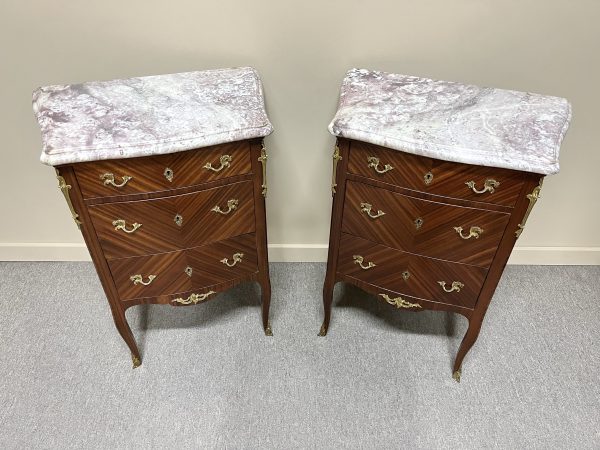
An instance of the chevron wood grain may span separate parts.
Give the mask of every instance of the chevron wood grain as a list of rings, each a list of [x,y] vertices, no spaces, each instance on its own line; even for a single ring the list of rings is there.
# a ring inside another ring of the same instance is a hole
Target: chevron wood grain
[[[231,177],[251,172],[249,141],[239,141],[214,146],[201,149],[162,155],[115,160],[98,161],[74,165],[76,176],[85,199],[110,196],[143,193],[161,192],[188,186],[193,186],[212,181]],[[221,159],[225,156],[229,156],[223,169],[215,171],[205,167],[207,163],[218,170],[221,166]],[[109,184],[105,174],[112,174],[115,184]],[[131,177],[126,183],[123,177]]]
[[[378,146],[357,141],[353,141],[351,145],[350,158],[348,169],[349,173],[355,174],[426,193],[475,201],[498,204],[513,207],[523,185],[524,180],[520,172],[505,169],[477,166],[444,161],[415,155],[388,149]],[[465,184],[470,181],[474,181],[477,190],[482,190],[484,184],[487,179],[492,179],[500,183],[492,192],[476,193]],[[377,158],[379,162],[378,170],[383,170],[386,164],[393,168],[383,173],[378,173],[375,168],[368,165],[371,157]],[[429,182],[425,183],[426,174],[430,174]]]
[[[392,192],[352,181],[348,181],[347,186],[342,225],[343,232],[373,240],[394,248],[435,258],[484,267],[489,267],[510,217],[508,214],[429,201]],[[478,238],[462,239],[455,229],[456,226],[468,230],[475,226],[483,230]],[[371,203],[373,211],[381,211],[385,214],[373,219],[360,209],[363,203]]]

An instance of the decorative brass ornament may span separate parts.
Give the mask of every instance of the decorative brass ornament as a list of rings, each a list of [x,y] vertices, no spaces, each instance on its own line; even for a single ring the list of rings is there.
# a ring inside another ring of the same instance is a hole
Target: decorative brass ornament
[[[189,277],[191,277],[193,272],[193,268],[191,266],[187,266],[184,270],[185,274]]]
[[[424,178],[424,181],[425,185],[430,185],[433,180],[434,176],[432,172],[430,171],[426,173],[423,178]]]
[[[386,214],[384,212],[378,209],[377,213],[372,213],[372,206],[371,204],[362,202],[361,204],[360,202],[360,208],[361,212],[365,212],[370,218],[375,219],[376,219]]]
[[[456,382],[460,383],[461,377],[461,368],[453,373],[453,378]]]
[[[75,211],[74,207],[71,201],[69,192],[71,189],[71,185],[66,184],[65,180],[61,175],[60,177],[59,173],[57,169],[57,179],[59,184],[59,188],[64,196],[67,203],[73,219],[77,225],[78,229],[81,229],[82,222],[79,219],[79,215]]]
[[[148,281],[143,281],[143,276],[140,274],[135,274],[137,275],[132,275],[130,278],[134,285],[143,284],[141,285],[147,286],[151,284],[156,277],[156,275],[149,275],[148,277]]]
[[[537,201],[540,197],[540,194],[543,182],[543,177],[539,180],[539,185],[535,187],[531,193],[527,195],[530,203],[522,220],[522,223],[518,225],[518,229],[515,232],[516,237],[519,238],[524,228],[532,209]]]
[[[368,262],[365,266],[363,256],[359,255],[353,255],[354,263],[359,265],[363,270],[367,270],[372,268],[376,266],[376,264],[372,262]]]
[[[331,185],[332,192],[332,196],[336,194],[337,180],[337,168],[338,162],[342,159],[338,145],[336,145],[335,148],[333,155],[333,162],[332,183],[332,187]]]
[[[261,162],[262,168],[262,194],[266,199],[267,193],[267,180],[266,165],[268,157],[265,147],[263,142],[261,150],[261,155],[258,159],[259,162]]]
[[[118,219],[114,221],[113,220],[112,224],[115,228],[116,232],[117,231],[121,230],[129,234],[133,233],[143,225],[138,223],[137,222],[132,224],[132,228],[131,229],[127,229],[126,221],[122,219]]]
[[[459,292],[460,292],[464,285],[462,282],[457,281],[453,281],[450,289],[446,289],[446,282],[444,281],[438,281],[438,283],[442,288],[445,292],[450,293],[454,291]]]
[[[236,253],[232,255],[232,261],[230,264],[228,258],[224,258],[219,261],[229,267],[234,267],[237,263],[241,262],[245,254],[241,253]]]
[[[477,226],[472,226],[474,227],[470,227],[469,234],[465,235],[461,232],[463,232],[463,228],[461,227],[454,227],[454,229],[462,239],[467,240],[473,237],[473,238],[478,239],[483,232],[484,230],[481,228]]]
[[[230,164],[233,158],[229,155],[222,155],[219,160],[220,162],[220,166],[216,168],[212,166],[211,162],[207,162],[203,167],[203,168],[214,171],[215,172],[219,172],[226,168],[230,167]]]
[[[215,205],[211,210],[211,211],[226,215],[230,214],[231,212],[236,210],[238,206],[239,202],[239,200],[235,199],[231,199],[227,201],[227,206],[228,210],[222,211],[219,205]]]
[[[380,160],[376,157],[370,156],[367,158],[368,166],[369,168],[373,168],[377,174],[384,174],[389,171],[393,170],[393,166],[389,164],[384,164],[383,168],[379,168]]]
[[[422,226],[424,224],[424,220],[420,217],[416,219],[415,218],[414,222],[416,229],[419,230]]]
[[[107,186],[110,185],[115,187],[120,188],[126,185],[132,178],[131,176],[125,175],[121,177],[123,182],[119,183],[115,183],[115,175],[112,173],[105,173],[101,175],[100,174],[100,179],[103,180],[103,184]]]
[[[174,171],[171,169],[167,167],[166,169],[165,167],[164,173],[163,173],[166,179],[170,182],[172,182],[174,177]]]
[[[273,336],[272,328],[270,324],[268,324],[266,328],[264,330],[265,336]]]
[[[392,305],[397,307],[398,309],[403,308],[407,309],[412,308],[422,308],[420,304],[418,303],[413,303],[409,302],[401,297],[391,298],[386,294],[379,294],[386,302]]]
[[[500,186],[500,182],[497,181],[493,179],[486,179],[484,183],[484,185],[483,189],[479,190],[475,187],[475,181],[469,181],[464,183],[475,193],[478,194],[482,194],[486,192],[493,193],[494,193],[496,188]]]
[[[403,272],[402,273],[402,279],[403,277],[404,281],[407,281],[410,277],[410,273],[409,271],[405,271]]]
[[[132,354],[132,358],[133,368],[134,369],[140,366],[141,364],[141,360],[137,357]]]
[[[189,297],[185,298],[177,298],[170,301],[173,303],[178,303],[184,305],[196,304],[205,300],[211,295],[215,294],[216,292],[212,290],[202,294],[198,294],[192,293]]]
[[[180,227],[181,227],[183,223],[183,219],[182,215],[178,214],[176,214],[174,218],[174,222]]]

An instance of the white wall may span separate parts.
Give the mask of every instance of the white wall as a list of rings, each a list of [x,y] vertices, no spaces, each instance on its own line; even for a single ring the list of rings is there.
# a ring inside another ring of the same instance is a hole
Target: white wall
[[[600,263],[600,209],[596,191],[600,164],[598,115],[600,71],[600,1],[539,1],[431,0],[415,1],[355,0],[303,1],[233,0],[203,1],[169,0],[42,1],[0,0],[0,122],[3,145],[0,151],[0,204],[3,216],[0,222],[0,259],[85,259],[86,251],[56,184],[53,169],[39,164],[40,137],[30,106],[31,91],[39,85],[97,80],[245,65],[255,66],[263,77],[268,113],[277,130],[266,141],[269,151],[268,228],[273,260],[324,260],[329,228],[331,153],[334,140],[325,129],[337,106],[339,84],[346,70],[355,66],[567,97],[573,103],[574,119],[562,149],[561,174],[548,178],[512,261],[534,263]]]

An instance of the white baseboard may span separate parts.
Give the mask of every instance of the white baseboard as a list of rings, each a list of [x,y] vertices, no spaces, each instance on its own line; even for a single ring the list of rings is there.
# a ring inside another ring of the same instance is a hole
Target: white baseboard
[[[600,247],[515,247],[508,264],[523,265],[600,265]],[[85,245],[81,243],[0,243],[0,261],[89,261],[90,257]],[[327,258],[327,244],[269,244],[269,261],[274,262],[325,262]]]

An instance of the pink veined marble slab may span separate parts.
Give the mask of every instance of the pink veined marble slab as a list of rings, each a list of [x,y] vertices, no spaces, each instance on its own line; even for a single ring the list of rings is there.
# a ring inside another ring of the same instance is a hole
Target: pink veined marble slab
[[[350,69],[343,80],[338,110],[328,128],[333,135],[362,141],[406,152],[443,160],[477,165],[498,167],[543,174],[553,174],[559,172],[559,149],[571,119],[571,107],[567,99],[529,93],[476,86],[362,69]]]
[[[43,149],[40,162],[54,166],[71,163],[110,159],[117,159],[171,153],[240,140],[264,137],[272,132],[273,128],[266,114],[260,77],[252,67],[192,72],[66,85],[56,85],[39,88],[33,92],[33,108],[41,129]]]

